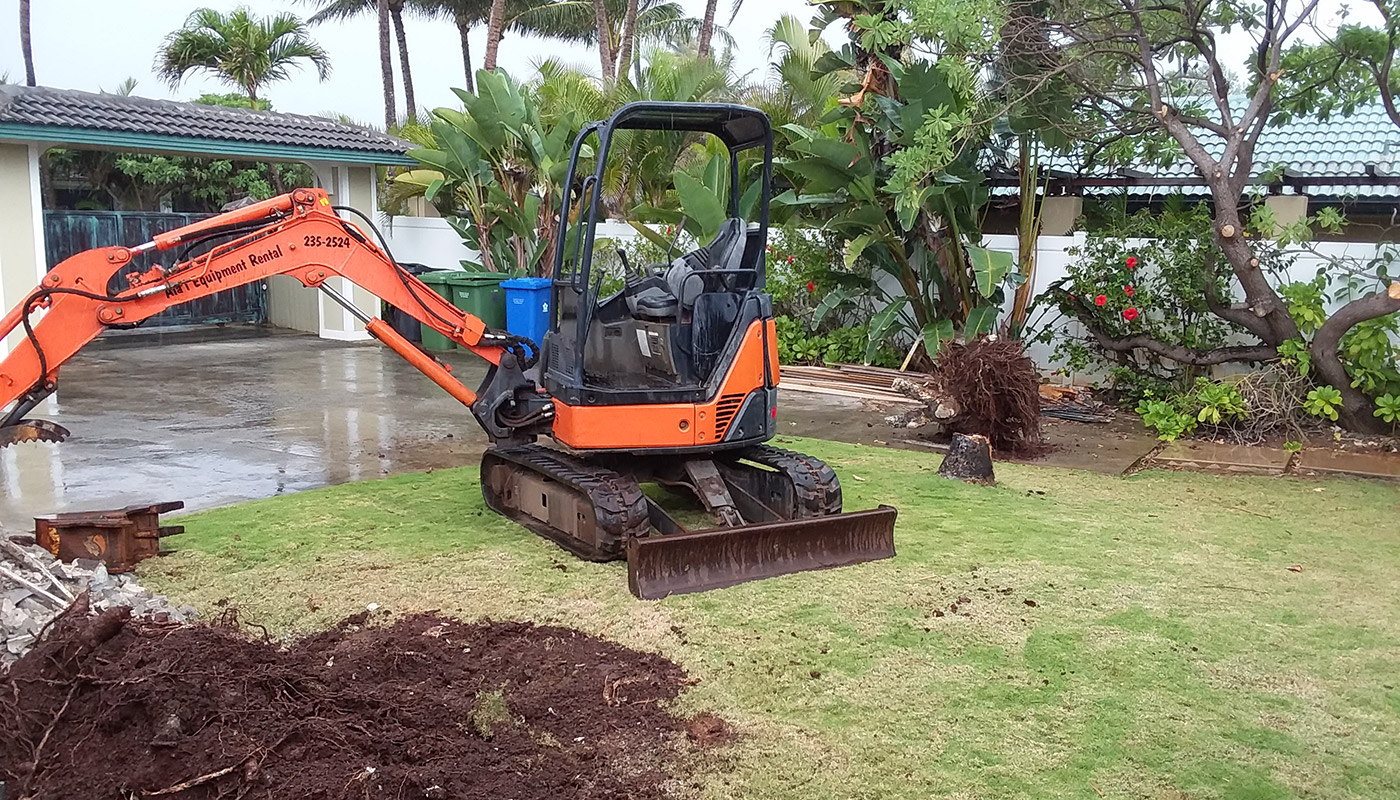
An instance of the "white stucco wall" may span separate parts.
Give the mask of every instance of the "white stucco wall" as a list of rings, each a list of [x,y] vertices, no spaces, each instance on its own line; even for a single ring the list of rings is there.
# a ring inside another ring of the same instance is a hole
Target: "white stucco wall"
[[[40,190],[38,160],[43,150],[36,144],[0,143],[0,208],[6,212],[0,215],[0,309],[6,310],[18,304],[38,285],[46,270],[42,222],[42,198]],[[13,346],[23,337],[23,331],[17,331],[0,342],[0,355],[8,354]]]

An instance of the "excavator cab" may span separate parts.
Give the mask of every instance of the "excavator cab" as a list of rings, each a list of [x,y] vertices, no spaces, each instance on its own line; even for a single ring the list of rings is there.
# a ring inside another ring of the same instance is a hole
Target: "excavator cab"
[[[714,394],[749,325],[772,317],[771,297],[765,293],[764,254],[767,240],[772,178],[773,135],[765,113],[738,105],[641,102],[625,106],[607,120],[585,127],[574,144],[565,185],[572,187],[568,213],[561,214],[554,266],[554,299],[550,331],[544,342],[544,384],[552,396],[596,406],[699,402]],[[685,142],[696,137],[715,137],[729,154],[727,217],[711,239],[685,251],[673,250],[663,264],[628,264],[622,255],[625,280],[621,287],[604,293],[605,277],[598,261],[598,218],[605,211],[604,178],[616,139],[621,131],[656,131]],[[763,441],[772,436],[775,398],[760,394],[742,399],[750,418],[721,443],[731,449]],[[740,213],[740,197],[750,186],[758,191],[755,219],[745,220]],[[741,155],[758,148],[763,158],[747,175],[741,173]],[[592,173],[579,179],[581,155],[591,150],[597,157]],[[766,364],[771,376],[777,364]]]

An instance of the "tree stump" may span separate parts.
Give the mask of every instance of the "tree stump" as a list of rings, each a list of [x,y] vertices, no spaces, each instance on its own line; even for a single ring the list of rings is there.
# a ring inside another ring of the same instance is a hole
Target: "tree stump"
[[[940,476],[974,483],[991,484],[995,482],[989,438],[979,435],[968,435],[955,433],[952,437],[950,448],[937,472]]]

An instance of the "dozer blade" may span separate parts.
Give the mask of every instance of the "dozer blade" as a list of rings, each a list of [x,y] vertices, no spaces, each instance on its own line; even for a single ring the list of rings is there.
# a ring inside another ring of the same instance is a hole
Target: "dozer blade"
[[[66,440],[71,433],[65,427],[46,420],[34,419],[36,420],[24,420],[12,425],[0,428],[0,448],[22,443],[39,441],[57,443]]]
[[[629,588],[640,599],[659,599],[672,594],[700,592],[798,572],[842,567],[895,556],[893,533],[897,509],[883,505],[873,510],[702,531],[637,537],[627,541]]]

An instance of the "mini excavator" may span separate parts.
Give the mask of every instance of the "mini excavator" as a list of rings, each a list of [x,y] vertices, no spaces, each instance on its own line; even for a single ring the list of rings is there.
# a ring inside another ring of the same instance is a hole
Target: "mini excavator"
[[[630,589],[642,599],[707,590],[789,573],[849,565],[894,556],[892,507],[843,514],[841,488],[833,470],[819,459],[767,445],[776,432],[779,365],[772,297],[765,292],[765,254],[772,189],[773,136],[767,116],[738,105],[641,102],[624,106],[607,120],[585,125],[574,143],[564,185],[572,189],[558,223],[548,330],[541,343],[493,329],[450,304],[400,266],[370,219],[352,208],[335,206],[322,189],[301,189],[175,229],[134,247],[105,247],[79,253],[54,267],[25,299],[0,321],[0,339],[22,329],[23,337],[0,365],[0,446],[30,441],[63,441],[69,431],[49,421],[25,417],[55,390],[59,368],[104,330],[132,326],[170,307],[280,274],[320,291],[362,321],[368,331],[468,408],[492,442],[482,458],[480,484],[487,507],[587,560],[627,560]],[[616,133],[627,129],[716,136],[729,152],[729,215],[712,241],[670,262],[636,269],[620,289],[603,296],[601,274],[591,275],[605,164]],[[338,291],[336,278],[345,278],[489,362],[487,376],[475,392],[456,379],[448,366],[414,345],[383,320],[366,315]],[[691,493],[718,525],[690,531],[642,486],[646,483]],[[739,218],[740,152],[762,147],[756,223]],[[180,248],[172,266],[140,268],[140,256]],[[576,181],[582,154],[597,161],[591,173]],[[375,238],[339,212],[357,215]]]

